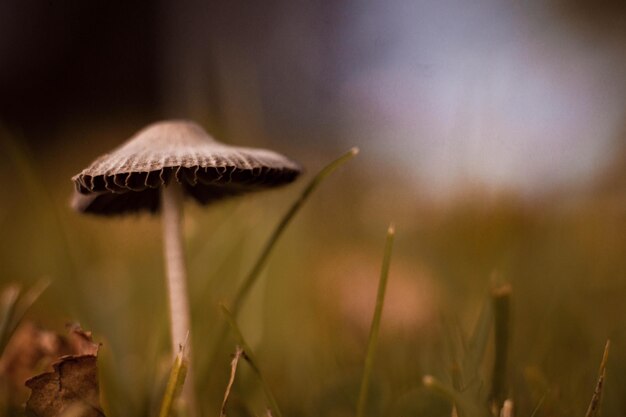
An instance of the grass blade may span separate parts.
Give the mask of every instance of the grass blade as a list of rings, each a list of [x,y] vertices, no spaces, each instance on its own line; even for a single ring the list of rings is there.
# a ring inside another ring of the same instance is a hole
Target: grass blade
[[[451,402],[456,403],[461,401],[457,391],[452,387],[447,386],[438,379],[431,375],[425,375],[422,379],[423,385],[430,390],[437,393],[447,399]]]
[[[383,308],[390,264],[395,232],[394,226],[390,225],[388,229],[384,252],[383,261],[378,289],[377,298],[370,331],[366,355],[365,364],[359,395],[357,407],[357,417],[363,417],[367,402],[369,387],[370,376],[372,371]]]
[[[243,349],[243,357],[248,363],[259,380],[264,390],[272,415],[278,417],[282,417],[282,413],[281,413],[274,395],[257,364],[258,363],[253,354],[249,346],[246,342],[237,324],[234,316],[227,307],[222,304],[221,308],[239,344]]]
[[[29,196],[28,201],[37,203],[32,205],[38,218],[42,219],[42,226],[49,228],[42,234],[50,236],[56,236],[60,239],[50,248],[59,256],[55,257],[59,263],[55,265],[58,270],[58,276],[69,274],[73,281],[73,286],[81,283],[76,278],[76,269],[72,255],[67,231],[58,208],[43,180],[43,176],[36,167],[36,163],[26,147],[21,144],[0,125],[0,154],[6,155],[16,171],[15,177],[21,179],[25,191],[25,195]]]
[[[543,395],[533,410],[533,411],[530,416],[531,417],[536,417],[537,414],[547,397],[547,393]]]
[[[275,246],[291,221],[311,195],[326,178],[331,175],[334,171],[358,154],[359,149],[354,147],[321,169],[318,173],[308,184],[304,189],[298,198],[291,206],[282,218],[266,243],[261,253],[236,292],[229,309],[235,318],[237,317],[245,300],[251,289],[258,279],[270,256]],[[220,324],[219,328],[207,356],[207,359],[202,368],[202,374],[203,378],[208,378],[208,370],[213,368],[217,353],[221,342],[225,337],[227,329],[224,325]]]
[[[24,292],[19,286],[15,285],[8,286],[0,295],[0,356],[1,356],[11,336],[20,323],[27,311],[41,295],[49,285],[49,281],[45,280],[41,280]]]
[[[226,408],[232,387],[234,383],[236,372],[239,360],[244,355],[244,351],[241,347],[237,346],[235,353],[231,362],[231,372],[228,384],[227,385],[224,396],[220,411],[220,417],[226,417]]]
[[[466,395],[457,391],[452,387],[445,384],[438,379],[431,375],[425,375],[422,380],[423,385],[428,389],[440,395],[448,400],[452,405],[452,414],[461,417],[469,416],[470,417],[488,417],[489,413],[476,404],[477,403]]]
[[[604,382],[606,375],[606,367],[608,359],[609,350],[610,346],[610,340],[607,340],[599,370],[599,374],[595,389],[590,403],[586,413],[585,417],[598,417],[600,414],[601,404]]]
[[[185,346],[182,346],[178,354],[175,359],[172,367],[170,373],[160,409],[159,417],[169,417],[175,414],[173,411],[176,400],[179,398],[183,388],[187,372],[187,361],[185,358]]]
[[[463,371],[460,364],[459,353],[457,347],[457,334],[453,332],[452,324],[442,316],[441,319],[441,324],[443,331],[444,340],[450,363],[449,368],[450,379],[455,390],[461,391],[463,386]]]
[[[11,331],[15,330],[29,309],[39,298],[50,285],[50,281],[46,279],[42,279],[36,283],[25,292],[22,293],[16,303],[10,327]]]
[[[497,410],[501,408],[507,394],[507,368],[510,322],[510,315],[511,286],[506,284],[492,289],[492,300],[494,312],[494,329],[495,355],[492,380],[491,398]]]
[[[236,294],[231,305],[231,311],[234,317],[238,317],[243,302],[262,271],[274,247],[286,228],[290,222],[320,183],[342,165],[346,162],[354,157],[359,152],[358,148],[354,147],[344,154],[323,168],[311,181],[285,214],[267,242],[260,255],[241,285]]]
[[[20,287],[16,285],[10,285],[4,289],[0,295],[0,356],[1,356],[12,332],[11,325],[13,321],[14,313],[20,293]]]
[[[493,317],[493,310],[491,300],[486,297],[478,319],[469,340],[463,361],[463,366],[462,375],[464,383],[463,389],[465,389],[469,383],[478,381],[479,377],[479,370],[484,358],[490,335]]]

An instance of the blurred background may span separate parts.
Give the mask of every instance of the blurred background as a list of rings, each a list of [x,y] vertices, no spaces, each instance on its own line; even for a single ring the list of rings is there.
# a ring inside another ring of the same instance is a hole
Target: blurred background
[[[329,161],[354,145],[362,152],[322,185],[303,209],[277,247],[240,320],[287,415],[353,415],[388,223],[396,222],[397,236],[372,391],[370,415],[450,415],[449,405],[420,386],[425,373],[448,381],[450,362],[445,346],[447,323],[454,321],[469,332],[492,285],[493,272],[513,287],[509,381],[519,415],[528,415],[541,402],[537,415],[582,415],[590,398],[605,339],[613,341],[603,406],[607,415],[626,413],[626,173],[626,8],[621,2],[561,1],[498,2],[491,0],[286,2],[207,1],[61,2],[2,0],[0,9],[0,286],[15,283],[27,286],[45,277],[53,283],[28,317],[41,326],[62,331],[65,322],[78,321],[103,343],[100,368],[104,404],[109,415],[150,415],[168,362],[166,316],[159,219],[147,216],[106,219],[72,213],[67,205],[73,188],[70,178],[150,122],[168,118],[193,118],[220,140],[232,144],[272,148],[302,163],[307,172],[303,179],[287,188],[201,208],[189,203],[185,223],[192,292],[198,382],[205,414],[216,413],[225,385],[235,340],[224,340],[214,362],[202,356],[221,320],[217,302],[229,300],[279,219],[312,176]],[[236,386],[232,415],[252,415],[263,411],[262,390],[245,370]]]

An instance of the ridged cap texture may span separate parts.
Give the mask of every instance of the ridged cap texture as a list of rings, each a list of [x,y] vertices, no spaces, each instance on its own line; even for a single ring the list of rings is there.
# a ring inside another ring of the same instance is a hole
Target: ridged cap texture
[[[115,150],[98,158],[88,167],[72,178],[76,189],[71,205],[78,211],[109,215],[141,211],[158,212],[160,203],[159,189],[173,181],[182,184],[185,194],[192,197],[202,205],[236,195],[283,185],[294,181],[301,172],[299,165],[280,154],[268,150],[230,146],[218,142],[209,135],[197,124],[189,121],[174,120],[158,122],[146,127]]]

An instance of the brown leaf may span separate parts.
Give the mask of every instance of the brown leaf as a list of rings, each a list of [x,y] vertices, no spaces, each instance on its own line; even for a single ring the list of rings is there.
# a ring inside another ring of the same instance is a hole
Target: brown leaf
[[[29,321],[25,321],[17,328],[7,346],[0,360],[0,380],[3,380],[9,402],[15,406],[22,405],[28,396],[28,390],[23,386],[27,378],[48,368],[52,362],[61,356],[72,353],[69,349],[68,343],[60,336],[53,332],[42,329]]]
[[[96,355],[82,355],[80,356],[65,356],[59,361],[53,364],[54,371],[42,374],[29,379],[25,383],[32,391],[31,395],[26,404],[27,413],[39,417],[58,417],[68,410],[80,406],[80,417],[104,417],[99,402],[99,390],[97,374]]]
[[[69,335],[66,343],[74,354],[62,356],[59,360],[52,364],[53,371],[44,373],[31,378],[26,381],[26,385],[32,392],[26,404],[26,411],[29,415],[37,417],[57,417],[63,415],[69,415],[83,417],[103,417],[104,415],[100,407],[99,398],[99,388],[97,370],[97,356],[99,344],[93,342],[91,332],[84,331],[77,325],[72,325],[69,330]]]
[[[76,323],[68,325],[69,335],[68,337],[71,350],[75,355],[92,355],[96,356],[99,350],[100,344],[93,342],[92,332],[84,330]]]
[[[54,332],[41,328],[30,321],[23,321],[13,334],[0,358],[0,389],[6,392],[7,401],[14,406],[22,405],[28,397],[29,391],[24,385],[25,381],[31,376],[51,369],[53,362],[66,355],[97,355],[100,344],[93,342],[91,332],[85,331],[76,324],[68,325],[68,336],[61,336]]]

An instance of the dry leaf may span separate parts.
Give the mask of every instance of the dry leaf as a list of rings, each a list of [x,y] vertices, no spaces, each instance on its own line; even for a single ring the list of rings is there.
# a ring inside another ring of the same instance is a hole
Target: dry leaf
[[[71,350],[74,355],[92,355],[97,356],[98,351],[100,344],[93,342],[92,333],[84,330],[77,324],[68,324],[69,333],[68,340]]]
[[[15,406],[22,405],[28,396],[28,391],[24,385],[27,378],[49,367],[53,361],[63,355],[72,353],[66,341],[60,336],[53,332],[42,329],[31,322],[25,321],[17,328],[7,346],[0,360],[0,379],[4,380],[4,387],[7,391],[7,399]]]
[[[70,355],[53,364],[54,371],[42,374],[29,379],[25,383],[32,391],[31,395],[26,404],[27,413],[39,417],[57,417],[69,410],[80,406],[80,417],[100,417],[104,416],[99,404],[99,390],[95,355],[70,356]]]
[[[73,355],[62,356],[59,360],[52,364],[53,371],[44,373],[31,378],[26,381],[26,386],[32,390],[30,397],[26,404],[26,410],[28,414],[38,417],[57,417],[68,413],[82,417],[103,417],[104,415],[100,407],[99,398],[99,388],[97,370],[97,354],[100,345],[93,342],[91,332],[86,332],[77,325],[71,325],[69,329],[69,335],[64,344],[65,349],[69,348]]]

